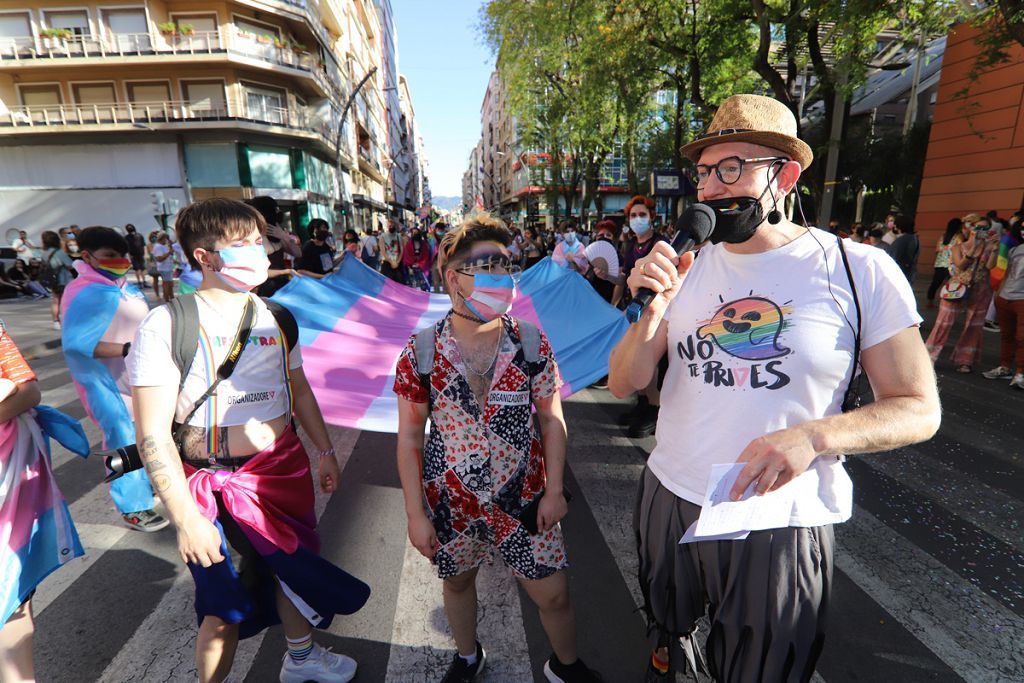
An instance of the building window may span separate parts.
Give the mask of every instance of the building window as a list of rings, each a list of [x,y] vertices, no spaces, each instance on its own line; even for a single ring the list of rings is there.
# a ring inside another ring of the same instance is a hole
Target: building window
[[[168,116],[170,109],[170,84],[166,81],[141,81],[125,83],[128,101],[132,103],[132,111],[135,118],[154,119],[164,119]]]
[[[46,26],[52,28],[62,28],[71,30],[74,35],[78,37],[85,37],[90,35],[90,31],[88,14],[86,10],[56,10],[52,11],[44,11],[43,16]]]
[[[243,84],[245,95],[246,106],[249,118],[256,120],[279,124],[287,124],[287,114],[286,95],[285,91],[249,84]]]
[[[190,115],[197,117],[223,117],[228,115],[226,103],[225,89],[223,81],[182,81],[181,85],[186,106]]]
[[[14,55],[21,51],[31,50],[34,46],[33,33],[31,27],[31,18],[28,12],[22,13],[0,14],[0,55]]]

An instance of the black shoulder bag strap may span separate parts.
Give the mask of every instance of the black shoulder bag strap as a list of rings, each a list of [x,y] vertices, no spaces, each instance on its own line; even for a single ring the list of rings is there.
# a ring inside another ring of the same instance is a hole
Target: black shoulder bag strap
[[[216,378],[212,384],[193,406],[191,410],[182,422],[176,426],[173,436],[174,441],[183,457],[183,450],[180,440],[186,425],[199,409],[215,392],[221,381],[230,377],[250,337],[255,317],[255,306],[251,294],[247,299],[245,308],[234,340],[226,357],[217,369]]]
[[[848,412],[861,406],[858,376],[860,365],[859,359],[861,348],[862,314],[856,287],[849,262],[842,239],[837,237],[838,246],[850,286],[857,317],[854,342],[853,363],[847,389],[844,395],[842,406],[842,412]],[[857,381],[858,386],[854,387]]]

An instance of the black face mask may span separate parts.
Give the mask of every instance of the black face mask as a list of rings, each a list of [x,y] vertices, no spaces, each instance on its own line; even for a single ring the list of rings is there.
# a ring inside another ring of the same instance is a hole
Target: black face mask
[[[325,242],[328,238],[328,233],[324,232],[320,232],[322,233],[317,233],[315,237],[319,241]]]
[[[716,218],[715,227],[709,238],[713,245],[723,242],[734,244],[743,243],[750,239],[765,219],[759,199],[752,197],[729,197],[702,202],[714,210]]]

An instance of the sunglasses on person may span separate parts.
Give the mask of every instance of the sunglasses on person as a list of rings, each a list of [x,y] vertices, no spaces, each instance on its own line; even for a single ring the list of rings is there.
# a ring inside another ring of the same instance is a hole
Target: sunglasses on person
[[[461,267],[457,268],[456,272],[470,276],[482,273],[493,275],[511,275],[517,282],[522,272],[520,265],[512,263],[511,259],[504,255],[495,254],[491,255],[481,255],[463,263]]]

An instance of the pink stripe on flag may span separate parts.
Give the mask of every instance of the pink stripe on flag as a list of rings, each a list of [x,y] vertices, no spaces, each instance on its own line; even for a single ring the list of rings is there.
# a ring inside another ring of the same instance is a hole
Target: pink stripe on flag
[[[331,332],[322,332],[302,350],[305,372],[328,423],[355,427],[375,400],[389,391],[397,358],[427,310],[429,296],[412,301],[404,295],[408,289],[389,281],[378,298],[362,296],[337,323]]]
[[[542,325],[538,316],[531,296],[524,294],[520,291],[513,303],[511,315],[519,319],[524,320],[533,324],[546,334],[547,332]],[[572,386],[562,377],[563,385],[559,393],[562,398],[566,398],[573,394]]]

